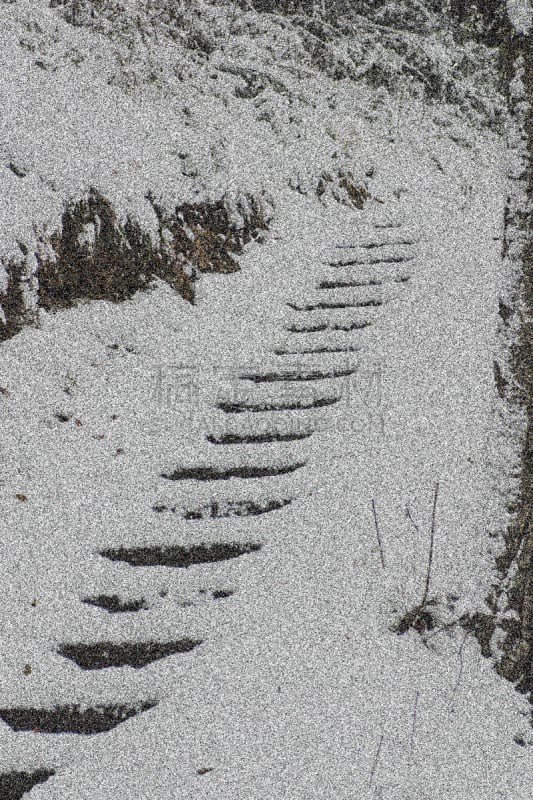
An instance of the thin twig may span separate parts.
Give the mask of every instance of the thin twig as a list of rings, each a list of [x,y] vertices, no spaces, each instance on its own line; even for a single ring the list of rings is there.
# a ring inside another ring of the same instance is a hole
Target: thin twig
[[[371,770],[369,782],[369,786],[373,785],[372,784],[377,767],[380,754],[384,738],[384,734],[382,732],[380,739],[376,752]]]
[[[420,535],[420,531],[419,527],[414,520],[411,513],[410,504],[406,505],[406,516],[409,520],[415,529],[418,535],[419,533]]]
[[[434,500],[433,504],[432,519],[430,534],[430,547],[428,559],[428,565],[424,592],[422,600],[420,604],[420,609],[424,608],[426,604],[428,596],[430,584],[433,558],[434,545],[436,518],[436,513],[439,485],[438,480],[435,485]]]
[[[385,569],[385,562],[382,542],[380,533],[378,520],[376,508],[375,501],[376,500],[372,499],[372,507],[375,526],[376,532],[380,553],[382,568]]]

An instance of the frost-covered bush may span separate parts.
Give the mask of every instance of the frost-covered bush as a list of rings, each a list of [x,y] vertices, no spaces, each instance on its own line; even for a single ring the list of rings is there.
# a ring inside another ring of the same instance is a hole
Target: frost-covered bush
[[[59,9],[66,20],[74,25],[91,27],[111,38],[121,49],[117,56],[123,69],[122,86],[127,69],[135,62],[138,78],[132,83],[164,81],[164,73],[169,71],[168,52],[162,53],[164,41],[180,45],[188,54],[185,59],[207,63],[220,51],[231,53],[243,35],[254,35],[260,40],[266,28],[257,18],[257,14],[269,16],[269,29],[278,41],[285,41],[287,59],[304,60],[336,80],[348,79],[391,80],[392,76],[414,80],[422,86],[429,97],[481,109],[480,104],[471,101],[477,92],[485,93],[487,73],[492,65],[493,80],[496,57],[484,48],[472,51],[473,44],[485,41],[492,46],[498,45],[498,32],[503,24],[504,8],[502,0],[476,4],[459,0],[399,0],[395,2],[369,2],[362,0],[213,0],[51,0],[51,5]],[[174,73],[187,78],[187,69],[179,50],[173,50]],[[471,57],[464,61],[462,51],[465,45],[471,49]],[[482,113],[491,115],[492,111],[485,102]]]

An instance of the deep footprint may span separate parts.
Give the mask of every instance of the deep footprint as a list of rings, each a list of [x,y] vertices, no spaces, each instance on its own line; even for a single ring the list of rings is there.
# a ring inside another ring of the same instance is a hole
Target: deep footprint
[[[128,706],[119,704],[99,705],[82,711],[80,705],[71,705],[59,706],[52,709],[27,708],[21,707],[0,709],[0,717],[13,731],[29,731],[52,734],[71,733],[86,735],[92,735],[111,730],[126,720],[157,706],[157,701],[153,700],[134,706]]]
[[[287,474],[295,471],[305,466],[306,462],[302,461],[294,464],[279,466],[261,467],[263,466],[239,467],[232,467],[224,469],[218,469],[214,467],[198,467],[177,469],[171,474],[162,473],[161,477],[174,481],[183,480],[193,480],[204,481],[238,479],[251,479],[269,477]]]
[[[240,380],[246,380],[258,383],[287,382],[297,382],[312,381],[337,378],[349,376],[356,372],[356,368],[347,368],[345,369],[327,371],[296,372],[255,374],[239,376]]]
[[[328,329],[328,323],[319,323],[315,325],[305,326],[292,325],[285,328],[285,330],[291,333],[298,334],[312,333],[316,332],[320,332],[324,331]]]
[[[231,517],[252,516],[257,516],[277,510],[289,505],[293,502],[293,498],[284,498],[277,500],[269,500],[261,502],[243,501],[225,501],[221,503],[215,501],[198,509],[186,511],[183,517],[188,520],[196,520],[208,518],[214,519]]]
[[[260,502],[246,501],[224,501],[220,502],[214,501],[194,509],[190,509],[183,511],[176,506],[172,507],[161,504],[153,506],[153,510],[159,513],[166,512],[177,513],[181,513],[182,518],[189,521],[247,516],[256,516],[283,508],[293,502],[293,498],[281,498],[283,499],[269,500]]]
[[[147,610],[149,607],[144,598],[137,600],[121,601],[118,595],[97,595],[99,596],[84,598],[83,603],[104,609],[110,613],[120,613],[137,612],[141,610]]]
[[[305,348],[296,350],[284,349],[275,349],[274,353],[281,356],[288,355],[320,354],[335,353],[348,353],[357,352],[361,349],[356,346],[323,346],[315,348]]]
[[[46,769],[39,769],[32,772],[14,771],[0,775],[0,797],[3,800],[19,800],[36,785],[44,783],[55,774],[55,771]]]
[[[366,320],[368,321],[361,321],[350,323],[343,325],[340,324],[331,326],[331,330],[337,331],[350,332],[356,330],[362,330],[366,328],[371,326],[374,322]]]
[[[329,266],[336,268],[337,267],[341,267],[357,265],[363,265],[361,266],[369,265],[395,263],[401,263],[413,261],[415,257],[413,256],[392,256],[390,257],[384,257],[360,259],[351,259],[347,261],[346,260],[335,262],[328,262]]]
[[[59,654],[75,662],[83,670],[94,670],[115,667],[129,666],[138,669],[148,664],[175,654],[188,652],[201,644],[201,640],[196,640],[185,638],[172,642],[159,643],[155,641],[138,643],[130,642],[119,644],[104,642],[93,644],[76,643],[64,644],[58,650]]]
[[[398,240],[393,242],[374,242],[362,244],[357,245],[357,247],[368,249],[373,249],[383,247],[387,247],[405,245],[414,245],[418,243],[413,240]]]
[[[365,281],[359,281],[341,280],[337,281],[327,280],[321,281],[317,288],[323,290],[328,289],[353,288],[359,288],[383,285],[384,281],[376,279],[370,279]]]
[[[219,436],[209,435],[206,437],[209,442],[216,445],[253,444],[293,441],[309,438],[314,431],[306,431],[304,432],[283,433],[275,432],[270,432],[244,435],[236,434],[224,434]]]
[[[259,403],[255,404],[237,403],[219,403],[217,407],[226,413],[241,413],[250,412],[254,413],[263,412],[274,412],[292,410],[299,410],[319,408],[330,406],[339,402],[340,397],[328,397],[324,398],[320,398],[307,402],[297,401],[281,403]]]
[[[376,299],[369,300],[352,302],[319,302],[319,303],[300,306],[290,303],[286,304],[293,310],[301,312],[311,312],[317,310],[329,310],[355,308],[366,307],[379,307],[383,305],[383,301]]]
[[[177,546],[161,547],[112,548],[99,552],[102,556],[114,561],[123,561],[133,566],[164,566],[178,568],[186,568],[195,565],[220,562],[258,551],[263,547],[260,543],[220,543],[194,545],[190,547]]]

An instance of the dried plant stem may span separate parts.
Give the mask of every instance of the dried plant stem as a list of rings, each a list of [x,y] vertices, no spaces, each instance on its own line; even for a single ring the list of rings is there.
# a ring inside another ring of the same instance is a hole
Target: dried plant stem
[[[385,569],[385,563],[383,547],[379,526],[375,502],[372,498],[372,506],[374,521],[376,532],[380,553],[382,568]]]
[[[439,487],[439,482],[437,481],[435,485],[431,527],[430,532],[430,546],[428,558],[428,564],[426,576],[425,587],[423,597],[419,607],[421,610],[425,607],[427,600],[430,586],[433,558],[436,521],[436,512]]]
[[[371,770],[369,782],[369,786],[373,785],[372,784],[377,767],[381,750],[383,743],[384,739],[384,735],[382,732],[380,739],[376,752]]]
[[[420,530],[418,526],[413,518],[410,507],[408,504],[406,507],[406,515],[418,534],[420,534]]]
[[[436,514],[439,486],[438,480],[435,485],[430,533],[430,542],[426,575],[424,590],[421,601],[412,610],[407,612],[400,620],[395,629],[398,633],[405,633],[409,628],[413,628],[420,633],[425,632],[428,628],[428,619],[423,616],[426,614],[426,606],[432,603],[428,599],[431,580],[434,550],[436,523]],[[418,533],[419,529],[410,512],[409,505],[406,508],[406,515]]]

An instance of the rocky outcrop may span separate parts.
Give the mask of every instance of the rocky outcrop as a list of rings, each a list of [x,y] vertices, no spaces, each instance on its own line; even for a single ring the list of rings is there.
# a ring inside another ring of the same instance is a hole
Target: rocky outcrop
[[[522,267],[519,338],[512,354],[512,366],[519,400],[527,414],[527,428],[523,446],[520,492],[514,519],[505,537],[505,551],[499,559],[503,590],[495,599],[496,619],[505,614],[508,624],[500,624],[500,647],[503,653],[499,662],[499,672],[529,693],[533,688],[533,420],[533,370],[531,358],[533,347],[533,224],[530,205],[533,189],[533,35],[525,36],[514,35],[509,38],[505,51],[506,61],[505,65],[510,81],[520,78],[524,95],[510,93],[511,112],[520,124],[521,132],[527,151],[523,172],[519,179],[522,185],[522,205],[508,203],[507,228],[510,234],[509,239],[520,242],[518,254]]]
[[[0,339],[6,339],[37,318],[38,309],[55,310],[69,307],[81,300],[105,299],[117,302],[132,296],[135,292],[146,287],[156,278],[166,281],[188,301],[194,302],[194,284],[198,272],[233,272],[239,269],[235,255],[241,252],[245,244],[261,236],[261,232],[267,229],[271,214],[268,199],[245,196],[234,202],[225,197],[218,201],[182,204],[169,213],[150,196],[157,221],[157,235],[150,235],[138,222],[130,218],[119,220],[111,203],[96,190],[91,189],[84,198],[71,203],[65,209],[58,230],[32,254],[21,244],[21,260],[6,264],[7,282],[1,304],[4,314],[4,323],[0,328]]]
[[[505,377],[499,368],[499,391],[511,408],[524,409],[527,422],[523,443],[519,492],[517,497],[509,506],[512,520],[504,534],[503,548],[496,562],[498,576],[487,602],[487,613],[478,613],[462,621],[478,636],[484,655],[494,658],[498,672],[524,692],[533,691],[533,368],[531,356],[533,349],[533,223],[530,201],[533,194],[533,35],[520,34],[508,23],[500,29],[500,46],[502,81],[506,87],[509,121],[508,146],[511,152],[508,196],[505,209],[505,232],[502,255],[508,272],[517,276],[518,285],[508,303],[500,302],[500,314],[509,349],[509,362],[505,368]]]

